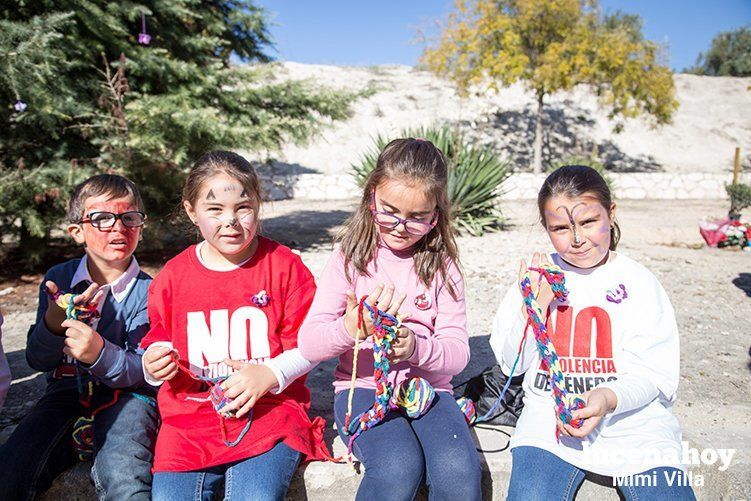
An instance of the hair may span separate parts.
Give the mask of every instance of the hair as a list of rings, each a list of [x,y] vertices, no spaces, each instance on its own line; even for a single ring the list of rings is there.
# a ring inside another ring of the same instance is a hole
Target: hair
[[[611,190],[602,176],[593,168],[581,165],[565,165],[552,172],[545,180],[539,192],[537,201],[541,222],[545,227],[546,223],[544,214],[545,205],[551,197],[562,196],[569,198],[575,198],[587,194],[593,195],[604,208],[609,212],[613,202]],[[615,251],[621,235],[619,224],[614,220],[610,232],[611,241],[609,250]]]
[[[218,150],[208,152],[201,156],[193,165],[184,183],[182,195],[183,202],[188,202],[191,206],[195,206],[199,193],[204,182],[216,175],[223,173],[235,179],[241,184],[253,201],[256,211],[260,206],[262,198],[262,192],[259,179],[255,170],[250,163],[243,156],[229,151]]]
[[[401,181],[411,186],[421,188],[424,193],[435,196],[438,215],[437,225],[415,244],[413,256],[415,268],[420,281],[428,288],[438,272],[454,298],[457,293],[455,285],[448,278],[447,267],[450,260],[460,268],[458,251],[451,222],[451,207],[447,190],[448,167],[444,154],[428,140],[402,137],[388,143],[378,157],[375,168],[366,179],[361,200],[356,210],[348,219],[335,240],[340,242],[345,261],[346,278],[351,281],[350,266],[363,275],[369,276],[367,266],[374,258],[378,241],[378,231],[370,210],[371,192],[384,182],[392,180]]]
[[[67,218],[70,223],[78,223],[84,218],[85,202],[87,198],[108,194],[110,199],[130,197],[140,212],[145,211],[141,195],[136,185],[131,181],[123,176],[111,174],[101,174],[90,177],[76,186],[73,191],[69,204]]]

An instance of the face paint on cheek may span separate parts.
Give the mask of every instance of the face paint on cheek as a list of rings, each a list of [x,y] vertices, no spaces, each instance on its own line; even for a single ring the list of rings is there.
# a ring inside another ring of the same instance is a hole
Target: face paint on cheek
[[[220,223],[221,227],[232,227],[237,225],[238,221],[237,216],[233,213],[231,214],[223,214],[216,218]]]
[[[245,229],[249,231],[253,229],[256,221],[254,213],[251,212],[242,216],[241,216],[239,221],[241,226]]]

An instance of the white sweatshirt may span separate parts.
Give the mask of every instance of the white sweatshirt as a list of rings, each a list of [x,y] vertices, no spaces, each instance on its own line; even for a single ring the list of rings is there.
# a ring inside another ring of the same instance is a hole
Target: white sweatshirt
[[[573,268],[553,253],[552,261],[564,270],[569,295],[564,303],[553,301],[548,327],[548,332],[556,348],[569,392],[580,394],[599,386],[611,389],[617,396],[617,407],[584,439],[562,436],[556,440],[556,417],[547,372],[541,368],[533,331],[530,326],[515,375],[526,372],[523,383],[525,405],[510,446],[531,446],[541,448],[578,467],[598,474],[612,476],[630,475],[661,466],[670,466],[685,469],[681,464],[681,434],[679,425],[671,410],[679,380],[679,340],[674,311],[663,288],[651,272],[623,254],[613,254],[610,262],[593,269]],[[526,323],[522,311],[522,296],[515,282],[507,292],[495,316],[490,344],[504,372],[508,374],[515,360]]]

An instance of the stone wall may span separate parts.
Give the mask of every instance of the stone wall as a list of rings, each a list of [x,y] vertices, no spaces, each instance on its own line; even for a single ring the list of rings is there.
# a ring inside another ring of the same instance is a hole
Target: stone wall
[[[726,199],[725,185],[731,181],[729,174],[700,173],[678,174],[656,173],[608,173],[617,199]],[[296,175],[261,176],[268,198],[275,200],[294,198],[299,199],[324,200],[356,198],[360,195],[360,191],[350,175],[330,175],[305,173]],[[534,199],[545,177],[543,174],[517,173],[509,177],[503,185],[504,199]]]

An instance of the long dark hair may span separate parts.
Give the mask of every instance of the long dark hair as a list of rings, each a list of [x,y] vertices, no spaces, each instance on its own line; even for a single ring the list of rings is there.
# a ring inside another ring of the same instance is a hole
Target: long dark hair
[[[612,197],[611,190],[602,176],[593,168],[581,165],[567,165],[559,168],[549,175],[544,182],[539,192],[537,202],[542,225],[546,225],[544,214],[546,204],[549,199],[559,195],[569,198],[576,198],[587,193],[592,194],[609,214],[612,204]],[[621,229],[614,219],[610,232],[611,239],[610,250],[615,251],[621,235]]]
[[[368,177],[365,183],[361,200],[357,209],[348,219],[335,240],[340,242],[345,261],[346,278],[351,281],[350,266],[363,275],[368,275],[367,266],[374,258],[378,240],[378,231],[370,210],[370,197],[373,190],[387,180],[399,180],[420,188],[427,194],[433,195],[436,200],[438,219],[436,226],[415,244],[413,256],[415,269],[420,281],[428,288],[438,272],[454,299],[458,291],[448,278],[447,267],[450,261],[460,268],[458,251],[450,221],[451,208],[447,190],[448,166],[443,153],[429,141],[423,139],[404,138],[391,141],[379,155],[375,168]]]

